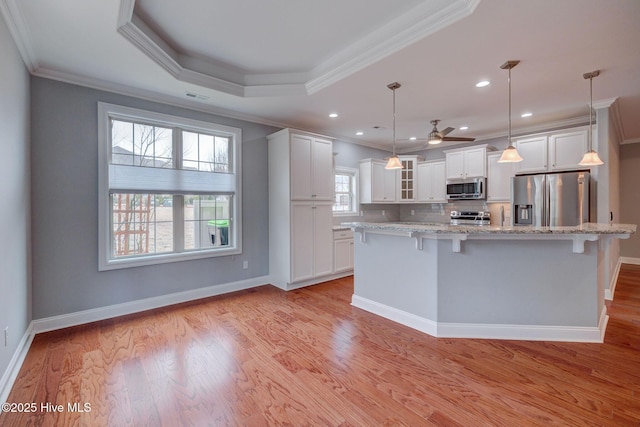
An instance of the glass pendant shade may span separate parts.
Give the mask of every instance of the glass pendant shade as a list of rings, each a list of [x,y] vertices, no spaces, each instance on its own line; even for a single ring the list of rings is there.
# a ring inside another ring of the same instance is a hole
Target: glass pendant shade
[[[402,169],[403,167],[401,162],[398,156],[393,155],[395,156],[390,157],[385,168],[385,169],[389,170],[398,169]]]
[[[604,163],[599,157],[596,151],[592,150],[591,150],[587,152],[586,152],[583,157],[581,161],[580,160],[579,165],[584,166],[596,166],[604,164]]]
[[[510,145],[503,151],[503,152],[499,160],[498,159],[498,163],[510,163],[519,162],[523,161],[523,159],[519,154],[514,146]]]

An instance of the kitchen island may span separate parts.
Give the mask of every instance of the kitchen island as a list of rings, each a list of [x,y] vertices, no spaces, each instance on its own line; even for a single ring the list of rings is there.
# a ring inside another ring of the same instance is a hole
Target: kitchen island
[[[355,231],[353,305],[437,337],[452,337],[602,342],[608,318],[604,301],[605,279],[602,272],[604,250],[613,238],[626,239],[637,230],[635,225],[617,224],[585,224],[573,227],[534,227],[452,226],[443,224],[354,222],[345,224]]]

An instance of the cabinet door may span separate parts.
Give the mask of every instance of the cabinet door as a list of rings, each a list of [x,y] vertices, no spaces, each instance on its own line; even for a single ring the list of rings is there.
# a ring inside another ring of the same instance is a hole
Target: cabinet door
[[[519,173],[543,172],[547,171],[547,136],[540,136],[538,137],[525,138],[516,141],[515,146],[523,161],[518,163],[517,169]]]
[[[487,176],[486,163],[486,148],[480,148],[478,149],[471,149],[464,151],[464,170],[465,178],[485,177]]]
[[[353,249],[353,239],[343,239],[339,240],[334,240],[334,271],[339,272],[349,270],[353,268],[353,257],[352,253]]]
[[[314,211],[312,202],[297,202],[291,204],[291,281],[294,282],[312,278],[314,274],[314,236],[316,233],[314,226]],[[280,236],[271,236],[271,238],[277,238]]]
[[[435,203],[446,203],[446,172],[445,161],[440,162],[432,163],[431,168],[431,194],[432,198],[428,201]]]
[[[580,167],[579,163],[588,147],[588,130],[577,131],[556,134],[549,136],[549,161],[551,165],[550,170],[560,170],[575,169]]]
[[[372,202],[395,202],[396,198],[396,178],[397,170],[387,170],[384,163],[373,163],[372,168]]]
[[[312,147],[313,141],[311,137],[296,135],[292,135],[290,143],[291,159],[291,198],[295,200],[307,200],[311,199],[312,191]]]
[[[312,176],[311,195],[314,200],[322,200],[331,201],[333,198],[334,185],[333,170],[333,161],[332,142],[327,140],[314,139],[312,146]],[[292,178],[296,179],[294,175]]]
[[[313,249],[314,267],[313,272],[314,276],[318,276],[331,274],[333,270],[333,232],[332,227],[333,223],[332,206],[329,202],[324,204],[317,204],[312,207],[314,220],[313,233]]]
[[[464,178],[464,152],[460,151],[461,152],[446,153],[446,178],[449,179]]]
[[[414,182],[416,171],[416,161],[414,158],[410,159],[405,159],[401,158],[401,162],[404,167],[396,173],[399,179],[398,186],[396,190],[399,197],[398,201],[416,201],[416,195]]]
[[[432,163],[420,163],[417,168],[417,200],[420,202],[428,202],[430,197],[432,197]]]
[[[511,197],[511,177],[515,176],[517,164],[513,163],[497,163],[502,153],[492,153],[487,156],[488,175],[487,182],[487,201],[500,202],[510,201]]]

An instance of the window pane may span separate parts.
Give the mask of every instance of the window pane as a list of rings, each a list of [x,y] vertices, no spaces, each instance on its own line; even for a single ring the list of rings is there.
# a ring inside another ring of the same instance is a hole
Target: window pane
[[[233,245],[231,229],[231,218],[232,196],[228,195],[185,195],[184,211],[185,223],[184,227],[185,231],[185,250],[189,250],[208,249],[216,247],[223,247]]]
[[[196,133],[183,131],[182,135],[183,141],[183,159],[196,162],[198,161],[198,134]],[[197,162],[196,166],[197,169]]]
[[[173,252],[173,224],[172,195],[162,195],[131,193],[115,193],[111,195],[112,233],[112,248],[114,257],[127,257],[133,255]]]
[[[215,171],[225,173],[230,172],[229,163],[229,146],[230,142],[229,138],[215,137],[215,152],[214,161],[216,164]]]
[[[133,165],[133,123],[114,120],[111,123],[111,138],[112,142],[111,147],[112,156],[111,163],[116,164]]]
[[[199,170],[204,171],[210,172],[214,170],[213,166],[214,158],[214,137],[211,135],[199,134],[199,158],[200,162]]]

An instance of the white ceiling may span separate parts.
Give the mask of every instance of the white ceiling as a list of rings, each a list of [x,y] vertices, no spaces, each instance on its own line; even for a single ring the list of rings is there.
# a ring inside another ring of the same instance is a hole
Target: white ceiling
[[[592,81],[595,106],[614,104],[615,125],[624,142],[640,142],[640,0],[306,0],[184,0],[179,2],[168,0],[0,0],[0,9],[28,67],[33,74],[277,126],[287,126],[312,131],[367,145],[390,148],[392,137],[392,93],[386,86],[395,80],[403,86],[396,91],[398,151],[409,151],[421,148],[435,118],[443,120],[438,128],[469,126],[469,131],[456,130],[448,136],[471,136],[481,140],[507,134],[507,71],[499,68],[507,59],[522,61],[512,72],[512,111],[514,134],[588,121],[589,83],[581,75],[599,69],[602,74]],[[474,86],[479,79],[490,79],[491,85],[480,90]],[[534,113],[529,119],[519,118],[524,110]],[[328,118],[330,112],[340,113],[337,119]],[[418,142],[407,141],[410,136],[419,137]]]

